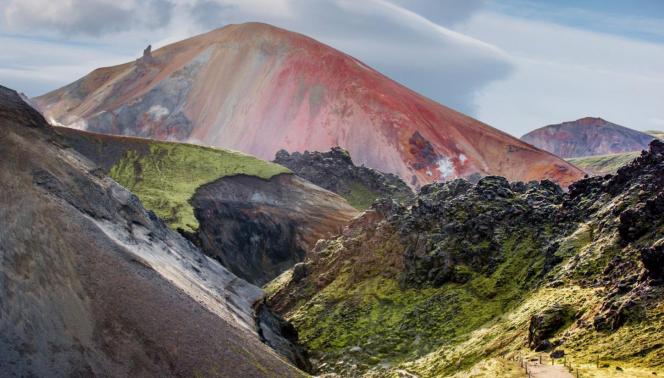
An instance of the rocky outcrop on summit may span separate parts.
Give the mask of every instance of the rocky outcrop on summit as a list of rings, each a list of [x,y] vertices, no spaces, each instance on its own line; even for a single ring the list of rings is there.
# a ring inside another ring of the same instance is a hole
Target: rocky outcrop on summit
[[[648,148],[648,143],[653,140],[654,136],[612,123],[600,118],[587,117],[574,121],[546,126],[530,132],[522,136],[522,140],[544,150],[565,158],[571,158],[622,153],[627,152],[640,151]]]
[[[349,153],[340,147],[334,147],[328,152],[311,152],[307,151],[303,153],[295,152],[291,154],[284,150],[280,150],[276,155],[274,162],[288,168],[297,175],[323,188],[338,194],[347,199],[351,205],[361,210],[368,208],[377,198],[390,198],[400,201],[408,201],[414,199],[414,193],[398,176],[391,174],[386,174],[364,166],[355,166]]]
[[[262,290],[239,278],[202,253],[152,213],[144,209],[137,197],[97,170],[90,160],[63,145],[62,139],[37,112],[21,101],[16,92],[0,87],[0,225],[0,371],[6,376],[216,376],[301,376],[301,372],[286,362],[261,341],[257,331],[252,305],[263,297]]]
[[[356,163],[400,176],[413,188],[429,183],[474,175],[501,175],[513,180],[529,180],[550,179],[566,185],[583,176],[581,171],[557,157],[536,148],[507,134],[422,96],[388,78],[354,58],[305,36],[264,24],[247,23],[228,26],[166,46],[152,52],[150,65],[143,59],[116,66],[97,69],[74,83],[36,98],[35,102],[48,118],[66,126],[95,132],[138,136],[164,140],[190,142],[237,150],[265,159],[272,159],[277,151],[326,151],[335,145],[349,150]]]
[[[423,187],[411,207],[389,200],[376,201],[372,208],[356,219],[336,238],[320,241],[303,262],[268,285],[268,302],[294,324],[301,338],[310,349],[316,372],[335,372],[344,376],[413,374],[424,377],[448,376],[488,359],[527,354],[530,350],[543,350],[571,356],[577,361],[595,361],[598,354],[611,356],[612,360],[657,372],[664,372],[664,291],[661,268],[664,234],[664,143],[654,140],[646,152],[612,176],[587,178],[574,183],[567,194],[552,182],[511,183],[500,177],[483,177],[475,186],[461,179]]]

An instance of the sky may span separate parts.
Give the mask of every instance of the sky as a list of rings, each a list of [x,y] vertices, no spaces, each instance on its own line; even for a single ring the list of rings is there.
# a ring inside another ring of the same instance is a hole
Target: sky
[[[664,0],[245,0],[0,0],[0,84],[36,96],[70,83],[98,67],[123,63],[137,58],[149,43],[154,48],[228,24],[252,21],[265,22],[310,36],[355,57],[415,91],[516,136],[546,125],[593,115],[637,130],[664,129]]]

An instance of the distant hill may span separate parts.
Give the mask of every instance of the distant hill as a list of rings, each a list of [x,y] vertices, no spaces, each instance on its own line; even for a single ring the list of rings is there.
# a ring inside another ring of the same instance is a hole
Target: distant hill
[[[530,132],[521,137],[522,140],[535,146],[564,158],[569,158],[613,154],[627,152],[640,151],[648,148],[648,144],[655,138],[651,135],[612,123],[601,118],[586,117],[578,120],[543,127]]]

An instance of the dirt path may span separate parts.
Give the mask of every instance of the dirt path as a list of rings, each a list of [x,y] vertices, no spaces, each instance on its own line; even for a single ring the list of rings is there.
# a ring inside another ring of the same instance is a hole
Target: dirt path
[[[528,369],[531,378],[575,378],[564,366],[560,365],[551,365],[543,364],[541,365],[537,362],[528,362]]]

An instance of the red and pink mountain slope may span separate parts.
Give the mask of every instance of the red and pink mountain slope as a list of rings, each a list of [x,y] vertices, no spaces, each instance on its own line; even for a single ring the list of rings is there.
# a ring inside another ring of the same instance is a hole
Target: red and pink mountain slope
[[[251,23],[229,26],[164,47],[152,53],[148,50],[136,61],[117,66],[98,69],[76,82],[35,99],[37,106],[55,123],[98,132],[193,142],[243,151],[270,160],[280,148],[293,151],[313,150],[324,151],[338,145],[348,149],[356,163],[399,175],[414,187],[434,181],[469,176],[475,173],[501,175],[513,180],[553,179],[565,186],[583,175],[580,170],[555,156],[422,96],[393,81],[354,58],[305,36],[263,24]]]

